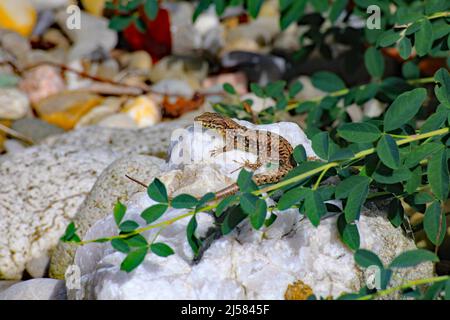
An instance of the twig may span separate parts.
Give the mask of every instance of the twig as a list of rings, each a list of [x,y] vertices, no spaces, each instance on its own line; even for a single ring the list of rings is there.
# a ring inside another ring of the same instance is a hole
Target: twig
[[[2,124],[0,124],[0,131],[2,131],[11,136],[15,138],[23,141],[27,143],[28,144],[33,145],[36,143],[30,138],[29,138],[22,134]]]
[[[130,175],[125,175],[126,177],[127,178],[132,181],[142,186],[147,189],[148,187],[149,186],[144,183],[136,179],[129,176]]]

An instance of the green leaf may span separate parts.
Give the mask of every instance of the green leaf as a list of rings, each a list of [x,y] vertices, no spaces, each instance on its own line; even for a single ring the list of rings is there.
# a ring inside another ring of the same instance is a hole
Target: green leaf
[[[404,219],[404,209],[400,202],[401,201],[396,198],[394,198],[389,205],[388,210],[388,218],[392,225],[397,228],[398,227],[403,223]]]
[[[412,46],[411,42],[409,38],[405,36],[399,41],[398,45],[398,49],[400,57],[405,60],[408,59],[411,54]]]
[[[174,254],[174,250],[169,246],[167,244],[161,243],[153,243],[155,244],[151,244],[150,249],[153,253],[161,257],[167,257]]]
[[[196,212],[200,212],[204,207],[207,203],[215,199],[215,194],[211,192],[206,194],[199,200],[195,209]]]
[[[433,31],[432,26],[429,20],[427,19],[422,19],[420,22],[420,27],[416,33],[415,34],[415,45],[416,51],[419,56],[423,56],[427,54],[431,49],[433,41]]]
[[[270,83],[266,86],[265,91],[266,95],[269,97],[275,98],[283,94],[284,87],[286,86],[286,82],[284,81],[278,81]]]
[[[238,197],[237,195],[234,195],[227,197],[220,202],[216,209],[215,215],[218,217],[222,216],[222,215],[227,208],[228,208],[235,203],[234,202],[238,199]]]
[[[146,15],[151,21],[155,20],[158,14],[159,8],[158,4],[158,0],[146,0],[144,4],[144,10]]]
[[[385,167],[380,167],[376,172],[372,174],[372,177],[376,182],[384,184],[393,184],[409,180],[411,178],[412,174],[410,170],[408,168],[404,167],[400,167],[400,168],[396,170],[392,170]]]
[[[188,242],[195,255],[197,255],[201,246],[201,241],[197,238],[195,234],[198,226],[196,219],[196,215],[193,215],[189,223],[188,224],[186,231]]]
[[[282,211],[288,209],[294,205],[305,199],[306,193],[307,193],[305,189],[297,188],[290,190],[283,194],[283,195],[279,200],[277,206],[278,209]]]
[[[256,209],[256,204],[259,199],[258,197],[250,193],[246,193],[242,195],[240,199],[240,204],[244,212],[248,215],[250,215],[254,213]]]
[[[306,5],[308,1],[306,0],[297,0],[293,2],[293,5],[283,12],[282,13],[280,20],[280,24],[281,30],[285,30],[288,26],[294,22],[298,21],[303,15],[305,10]]]
[[[450,112],[446,110],[444,111],[439,111],[431,115],[425,122],[420,129],[420,133],[425,133],[440,129],[445,123],[447,119],[449,113]]]
[[[122,221],[127,209],[125,205],[124,205],[119,201],[118,201],[115,206],[114,209],[114,218],[117,226],[119,226]]]
[[[398,256],[390,263],[389,268],[404,268],[413,267],[420,264],[424,262],[438,262],[439,258],[433,253],[427,250],[421,249],[416,249],[414,250],[406,251],[402,253]]]
[[[351,176],[338,184],[335,191],[336,199],[344,199],[348,197],[351,193],[358,192],[363,189],[370,184],[370,178],[366,176]]]
[[[309,219],[313,226],[317,227],[320,223],[321,217],[326,214],[327,210],[325,205],[318,191],[315,191],[306,189],[307,191],[305,201],[305,209],[307,218]]]
[[[401,36],[400,33],[396,32],[392,29],[390,29],[380,34],[377,40],[377,45],[383,47],[387,47],[395,43],[399,40]]]
[[[346,86],[342,79],[335,74],[327,71],[319,71],[312,76],[311,80],[314,87],[326,92],[333,92],[341,90],[346,88]]]
[[[338,133],[339,133],[341,137],[350,142],[359,143],[370,143],[375,141],[379,139],[381,135],[380,130],[374,125],[370,123],[364,122],[366,123],[347,123],[343,125],[338,129]]]
[[[311,1],[311,5],[313,6],[317,13],[318,12],[325,12],[328,7],[328,0],[313,0],[315,1]]]
[[[338,218],[337,222],[339,234],[341,238],[341,239],[350,249],[355,250],[359,249],[360,243],[360,238],[357,226],[354,223],[348,224],[345,219],[345,217],[342,213]]]
[[[312,147],[315,153],[321,158],[327,160],[331,160],[331,157],[335,155],[339,150],[339,147],[330,139],[329,134],[328,132],[320,132],[317,134],[311,139],[312,143]],[[333,159],[333,161],[335,160],[339,160],[337,159]]]
[[[437,246],[441,245],[445,237],[447,227],[446,226],[446,218],[439,201],[435,201],[430,205],[428,206],[425,212],[423,223],[424,229],[426,234],[428,238],[433,244]]]
[[[259,230],[264,224],[267,214],[267,206],[266,202],[262,199],[258,199],[256,202],[254,212],[250,214],[250,220],[251,224],[255,230]]]
[[[443,148],[443,146],[441,143],[429,142],[430,143],[425,143],[414,149],[408,154],[405,161],[405,165],[410,168],[415,166],[421,162],[423,160],[432,155]]]
[[[450,300],[450,279],[446,281],[445,297],[445,300]]]
[[[82,241],[76,233],[77,228],[73,222],[71,222],[66,228],[65,233],[60,239],[61,241],[66,242],[73,242],[78,243]]]
[[[306,161],[307,159],[307,154],[305,149],[302,145],[298,145],[298,146],[294,148],[293,155],[295,161],[299,164]]]
[[[253,93],[257,96],[261,98],[263,98],[265,97],[265,93],[262,87],[259,85],[255,83],[251,83],[250,85],[250,89],[252,93]]]
[[[294,81],[289,87],[289,98],[293,99],[303,88],[303,84],[299,81]]]
[[[217,15],[220,16],[223,14],[226,8],[226,1],[224,0],[214,0],[214,1],[216,12]]]
[[[380,78],[383,76],[384,72],[385,65],[383,56],[379,50],[378,51],[375,47],[371,47],[366,50],[366,51],[364,55],[364,59],[366,68],[370,75],[375,78]]]
[[[332,3],[332,4],[329,16],[329,20],[330,19],[332,23],[336,22],[336,21],[339,17],[347,5],[348,1],[349,0],[337,0]]]
[[[252,179],[253,173],[245,170],[246,169],[242,169],[238,177],[237,183],[239,187],[241,192],[252,192],[257,190],[258,188],[256,184]]]
[[[445,149],[441,149],[441,150],[434,154],[431,158],[428,163],[428,168],[427,172],[428,176],[428,180],[431,186],[432,191],[437,198],[443,201],[445,201],[448,197],[450,180],[449,171],[447,163],[447,155]]]
[[[148,245],[147,240],[140,234],[136,234],[129,238],[128,238],[125,240],[127,244],[131,247],[144,247]]]
[[[422,169],[420,166],[413,170],[411,177],[407,180],[407,182],[405,188],[405,190],[409,193],[407,194],[412,194],[420,187],[422,179]]]
[[[365,201],[369,192],[369,187],[370,181],[366,180],[365,184],[360,184],[360,189],[356,190],[355,188],[354,192],[350,193],[348,197],[344,212],[345,218],[347,223],[350,223],[354,221],[359,219],[361,208]]]
[[[196,206],[198,202],[198,199],[190,195],[186,194],[181,194],[173,199],[171,203],[172,207],[178,209],[188,209],[192,208]]]
[[[150,207],[146,209],[141,213],[141,217],[145,220],[147,224],[150,224],[154,222],[160,218],[166,212],[168,208],[168,205],[164,204],[158,204]]]
[[[383,135],[383,136],[378,143],[376,149],[378,155],[381,161],[388,167],[392,169],[398,169],[400,162],[400,156],[399,152],[398,147],[394,139],[389,135]]]
[[[227,83],[226,82],[223,86],[224,91],[232,95],[236,95],[237,93],[235,89],[231,84]]]
[[[154,180],[149,186],[147,190],[148,196],[153,200],[157,202],[162,203],[168,204],[168,202],[169,202],[166,188],[162,182],[159,179],[155,178]]]
[[[384,268],[383,264],[379,257],[374,253],[371,251],[364,249],[359,249],[355,252],[354,256],[355,262],[360,266],[364,268],[367,268],[371,266],[377,266],[380,268]]]
[[[402,75],[407,79],[416,79],[420,77],[420,70],[416,64],[412,61],[408,61],[402,64]]]
[[[129,253],[122,263],[121,264],[121,270],[126,272],[129,273],[131,272],[139,266],[144,260],[148,250],[147,247],[143,247]]]
[[[118,239],[113,239],[111,242],[112,247],[116,250],[123,253],[127,253],[126,254],[130,252],[130,248],[126,241],[122,240],[124,239],[116,238]]]
[[[427,96],[426,89],[422,88],[418,88],[413,90],[403,93],[396,98],[387,111],[385,115],[384,122],[384,128],[386,132],[394,130],[398,128],[409,121],[416,115]]]
[[[132,16],[113,16],[109,22],[109,28],[116,31],[121,31],[125,29],[134,21],[134,17]]]
[[[134,21],[134,25],[135,25],[137,30],[142,33],[144,34],[147,30],[147,27],[144,21],[138,17],[136,17]]]
[[[120,231],[124,233],[128,233],[132,232],[138,228],[139,226],[140,225],[136,222],[131,220],[130,220],[123,222],[119,227]]]
[[[263,0],[247,0],[247,3],[248,11],[251,17],[255,19],[258,16],[263,3]]]
[[[448,71],[444,68],[440,68],[435,74],[434,76],[435,80],[440,84],[435,86],[435,93],[438,100],[448,108],[450,108],[450,75]],[[450,36],[447,38],[450,39]]]
[[[223,235],[226,235],[232,232],[235,228],[238,225],[244,220],[248,217],[248,215],[244,213],[241,207],[242,206],[235,206],[230,209],[223,222],[221,226],[221,230]]]

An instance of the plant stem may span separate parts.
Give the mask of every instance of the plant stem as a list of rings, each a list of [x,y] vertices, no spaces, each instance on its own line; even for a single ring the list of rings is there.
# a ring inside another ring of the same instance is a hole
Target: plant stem
[[[385,290],[379,291],[377,293],[364,296],[358,298],[357,300],[370,300],[379,297],[391,294],[392,293],[401,290],[410,288],[415,286],[420,285],[438,282],[445,281],[450,279],[450,276],[440,276],[436,277],[422,279],[406,282],[405,284],[395,287],[390,288]]]
[[[321,102],[324,98],[328,96],[333,97],[341,97],[349,93],[350,89],[346,88],[331,93],[326,96],[322,97],[318,97],[302,101],[293,101],[286,106],[286,111],[289,111],[294,109],[298,106],[300,102],[317,102],[315,103]],[[425,77],[427,78],[422,78],[407,80],[407,83],[411,85],[424,84],[431,83],[435,82],[435,81],[434,77]],[[361,89],[365,88],[368,84],[364,84],[359,86],[354,87],[354,89]]]

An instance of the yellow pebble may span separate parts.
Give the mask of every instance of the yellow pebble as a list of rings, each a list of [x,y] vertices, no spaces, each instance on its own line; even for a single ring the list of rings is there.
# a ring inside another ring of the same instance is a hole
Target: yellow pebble
[[[27,37],[27,36],[31,35],[37,19],[37,15],[36,11],[32,5],[29,0],[0,0],[0,28],[8,29],[17,32],[23,36]]]
[[[153,100],[146,96],[140,96],[128,102],[124,107],[123,112],[129,115],[135,122],[139,128],[147,127],[153,125],[157,123],[161,120],[161,115],[159,109]]]
[[[91,14],[97,16],[102,16],[105,5],[105,0],[81,0],[81,2],[86,11]]]

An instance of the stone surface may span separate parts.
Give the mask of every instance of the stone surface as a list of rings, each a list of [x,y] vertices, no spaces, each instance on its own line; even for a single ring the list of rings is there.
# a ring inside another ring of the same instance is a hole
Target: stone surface
[[[64,231],[68,221],[74,217],[80,204],[104,168],[116,158],[112,151],[103,148],[87,152],[72,146],[58,148],[54,149],[47,146],[29,148],[23,152],[0,158],[0,175],[4,178],[0,180],[0,245],[0,279],[20,279],[26,263],[35,257],[39,257],[44,254],[56,244]]]
[[[164,164],[163,160],[154,157],[144,156],[127,156],[112,163],[101,175],[98,179],[89,195],[79,209],[79,213],[74,220],[74,222],[78,229],[78,233],[82,238],[86,231],[98,220],[112,213],[114,206],[118,200],[124,203],[134,194],[145,189],[141,186],[131,181],[124,176],[128,175],[149,184],[160,172],[160,167]],[[50,274],[52,278],[56,278],[63,279],[67,267],[72,261],[76,247],[69,244],[60,243],[52,255]]]
[[[18,132],[31,139],[35,142],[38,143],[42,141],[46,138],[50,136],[59,134],[64,133],[63,129],[56,126],[50,124],[37,118],[24,118],[19,120],[18,120],[13,123],[12,128]]]
[[[147,255],[143,264],[131,273],[120,272],[120,264],[125,255],[115,251],[107,244],[88,245],[77,250],[75,262],[81,271],[81,289],[69,292],[69,299],[284,299],[289,287],[299,281],[310,287],[317,296],[338,296],[345,292],[355,292],[366,283],[365,274],[354,262],[352,252],[340,241],[336,226],[336,216],[323,220],[318,228],[313,227],[308,220],[299,215],[297,210],[290,209],[282,212],[277,212],[278,218],[270,228],[256,232],[245,222],[229,235],[214,241],[197,264],[192,262],[192,253],[186,241],[185,230],[189,219],[179,220],[161,232],[159,241],[167,243],[175,250],[175,254],[167,258],[161,258],[151,254]],[[374,207],[369,210],[364,210],[358,223],[361,239],[361,247],[376,252],[385,264],[401,252],[415,248],[414,242],[404,236],[401,229],[394,229],[383,212]],[[402,269],[394,274],[395,283],[432,276],[432,263],[426,263],[414,268]],[[129,202],[126,219],[133,219],[142,224],[139,214],[154,203],[142,192]],[[96,223],[87,234],[88,239],[113,235],[116,229],[113,218],[110,216]],[[212,223],[211,216],[200,212],[197,217],[201,235]],[[163,220],[186,214],[186,210],[170,209]],[[147,239],[153,239],[157,230],[151,230],[144,234]]]
[[[37,104],[41,100],[55,94],[59,93],[65,89],[65,85],[64,81],[61,76],[59,70],[51,66],[43,65],[44,66],[39,66],[29,71],[24,74],[19,86],[28,96],[29,99],[32,104]]]
[[[26,95],[22,92],[14,88],[0,88],[0,118],[3,119],[14,120],[19,119],[25,116],[29,111],[29,101]]]
[[[85,12],[81,12],[81,23],[82,27],[79,31],[78,29],[70,30],[67,26],[66,22],[69,16],[65,9],[58,12],[56,16],[56,19],[59,25],[75,44],[70,51],[68,59],[70,61],[84,57],[88,57],[93,54],[97,50],[103,50],[104,52],[108,52],[116,46],[118,39],[117,33],[114,31],[108,28],[108,21],[106,18],[93,16]],[[86,30],[95,30],[95,32],[86,32]]]
[[[26,267],[26,272],[33,278],[43,278],[47,275],[50,259],[49,255],[45,254],[39,257],[35,258],[34,258],[26,264],[25,269]]]
[[[169,146],[171,131],[186,124],[180,121],[163,124],[141,130],[122,130],[93,127],[85,128],[61,135],[49,137],[45,142],[13,155],[1,156],[0,161],[0,187],[1,191],[0,196],[0,279],[20,279],[25,266],[29,261],[46,253],[57,244],[69,221],[75,217],[80,206],[103,170],[116,159],[129,154],[142,154],[164,156]]]
[[[15,284],[0,293],[0,300],[67,300],[66,293],[65,282],[60,280],[48,279],[34,279]]]

